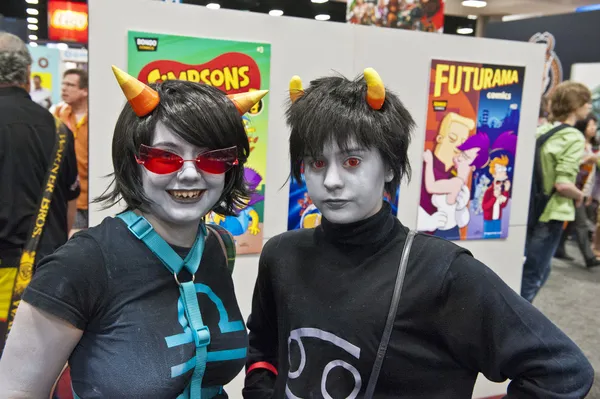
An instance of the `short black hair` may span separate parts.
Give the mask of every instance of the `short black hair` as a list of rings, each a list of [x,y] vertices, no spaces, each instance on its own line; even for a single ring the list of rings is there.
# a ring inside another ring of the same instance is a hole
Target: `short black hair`
[[[291,129],[290,144],[290,154],[292,165],[292,175],[297,181],[301,181],[302,161],[305,156],[318,157],[327,143],[335,141],[340,148],[347,149],[350,139],[355,139],[358,144],[367,148],[374,148],[379,151],[387,167],[392,168],[394,175],[393,181],[385,184],[385,190],[395,199],[396,189],[404,176],[410,181],[411,169],[407,154],[412,132],[415,126],[413,118],[397,96],[386,88],[385,102],[380,110],[372,109],[366,101],[367,85],[363,75],[359,75],[352,81],[342,76],[322,77],[312,81],[302,96],[293,103],[290,101],[286,114],[287,122]]]
[[[161,83],[148,85],[158,92],[160,99],[159,105],[149,114],[143,117],[137,117],[130,105],[126,103],[115,126],[112,147],[112,154],[114,170],[114,187],[110,193],[109,189],[93,202],[103,202],[107,208],[115,204],[122,198],[127,203],[127,209],[139,209],[146,212],[151,201],[144,194],[139,164],[133,156],[137,155],[141,144],[151,145],[157,123],[161,123],[190,144],[211,150],[226,148],[236,146],[239,164],[234,166],[225,174],[225,186],[221,197],[213,209],[216,213],[227,216],[235,214],[236,209],[242,209],[249,195],[244,178],[244,165],[250,153],[249,145],[242,119],[234,104],[222,91],[209,85],[179,80],[169,80]]]
[[[588,124],[592,121],[598,122],[598,118],[593,114],[595,113],[590,112],[586,118],[577,121],[574,126],[576,128],[585,135],[586,129],[587,131]],[[592,144],[595,145],[599,145],[598,140],[594,137],[592,140]]]
[[[88,72],[82,69],[74,68],[73,69],[69,69],[64,72],[63,77],[63,78],[69,75],[75,75],[79,76],[79,88],[82,89],[88,89]]]

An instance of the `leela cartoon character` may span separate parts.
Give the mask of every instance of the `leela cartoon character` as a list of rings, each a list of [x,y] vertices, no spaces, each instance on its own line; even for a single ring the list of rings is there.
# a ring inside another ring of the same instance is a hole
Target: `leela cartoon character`
[[[259,224],[260,222],[258,213],[253,206],[258,203],[264,201],[264,196],[255,191],[263,179],[258,172],[251,168],[246,167],[244,170],[245,181],[251,194],[247,200],[239,208],[235,210],[236,216],[223,216],[215,213],[212,218],[214,223],[222,226],[226,229],[234,236],[238,236],[243,235],[247,231],[252,235],[257,235],[260,231]]]
[[[227,96],[215,87],[186,81],[170,80],[148,86],[113,66],[118,83],[128,100],[116,122],[112,146],[114,185],[98,200],[109,206],[122,199],[127,208],[115,217],[108,217],[99,225],[77,234],[53,254],[43,259],[22,299],[0,363],[0,397],[14,396],[42,398],[49,397],[49,392],[68,359],[75,397],[131,398],[138,397],[160,397],[186,399],[225,397],[223,387],[239,373],[245,362],[247,347],[246,329],[235,296],[231,274],[235,252],[232,237],[221,227],[204,225],[202,218],[211,211],[230,216],[248,197],[243,171],[249,152],[248,142],[241,118],[267,91]]]
[[[289,230],[268,240],[261,253],[248,324],[249,346],[243,395],[244,399],[287,398],[464,398],[471,397],[479,372],[494,381],[511,380],[508,390],[515,397],[548,398],[583,398],[592,385],[594,372],[584,355],[571,340],[492,271],[463,248],[439,237],[411,232],[393,214],[383,195],[385,190],[393,196],[401,179],[409,174],[408,149],[415,122],[397,96],[389,91],[373,68],[367,70],[353,81],[340,76],[317,78],[304,90],[298,77],[292,81],[287,116],[290,132],[290,156],[293,176],[300,182],[300,164],[306,165],[304,176],[309,196],[324,216],[318,228]],[[398,308],[390,310],[403,250],[413,237]],[[379,350],[389,313],[392,329],[387,350]],[[377,380],[372,367],[379,352],[385,357]],[[459,169],[475,161],[463,155],[457,161]]]
[[[456,176],[446,179],[435,180],[433,165],[433,153],[428,150],[424,152],[425,171],[425,186],[427,191],[431,196],[431,200],[437,211],[443,213],[446,217],[445,225],[439,226],[434,234],[449,238],[456,239],[460,237],[458,228],[467,225],[469,221],[469,212],[463,212],[461,221],[457,219],[457,208],[466,209],[470,198],[470,190],[469,186],[471,174],[474,170],[483,168],[488,162],[490,141],[487,134],[479,133],[470,137],[461,145],[457,147],[459,152],[453,159]]]

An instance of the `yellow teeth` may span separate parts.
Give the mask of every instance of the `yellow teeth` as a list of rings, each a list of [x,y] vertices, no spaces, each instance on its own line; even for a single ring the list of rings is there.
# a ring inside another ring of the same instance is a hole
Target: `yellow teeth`
[[[202,190],[169,190],[168,192],[172,195],[177,198],[195,198],[199,197],[202,192]]]

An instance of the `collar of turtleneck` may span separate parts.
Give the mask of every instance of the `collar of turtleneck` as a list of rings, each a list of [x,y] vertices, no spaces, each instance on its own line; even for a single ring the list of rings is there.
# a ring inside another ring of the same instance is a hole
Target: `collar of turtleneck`
[[[323,216],[321,226],[317,230],[321,230],[323,239],[333,244],[337,245],[359,247],[377,247],[391,239],[392,233],[396,224],[397,220],[391,213],[391,206],[384,200],[382,209],[377,213],[369,218],[348,224],[336,224],[329,221]]]

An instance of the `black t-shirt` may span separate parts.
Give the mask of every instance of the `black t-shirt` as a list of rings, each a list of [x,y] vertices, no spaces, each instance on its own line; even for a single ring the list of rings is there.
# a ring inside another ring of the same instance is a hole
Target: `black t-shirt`
[[[290,397],[313,398],[360,398],[364,395],[384,328],[407,231],[385,206],[379,214],[352,225],[335,225],[325,220],[317,229],[288,232],[270,239],[262,251],[251,314],[248,323],[250,344],[247,367],[267,361],[279,371],[277,377],[270,371],[260,368],[247,374],[243,397],[249,399],[260,399]],[[508,389],[508,398],[578,399],[585,396],[593,381],[593,369],[577,346],[535,308],[510,288],[493,272],[463,249],[440,238],[419,234],[414,241],[392,334],[375,393],[375,398],[432,399],[471,399],[478,371],[493,381],[513,380]]]
[[[65,320],[85,332],[69,359],[74,390],[82,399],[99,398],[174,398],[181,393],[190,381],[192,371],[182,372],[186,363],[194,358],[195,348],[190,335],[184,332],[185,321],[179,290],[173,276],[145,244],[132,235],[123,221],[117,218],[106,218],[100,225],[76,234],[53,254],[43,259],[23,296],[24,300],[33,306]],[[232,279],[226,266],[225,255],[216,237],[209,233],[195,281],[203,322],[210,329],[211,342],[208,347],[208,361],[202,387],[222,386],[230,382],[244,366],[247,346],[247,334],[235,295]],[[179,275],[180,281],[189,281],[191,276],[184,270]],[[183,259],[187,255],[188,249],[174,248]]]
[[[0,88],[0,249],[0,253],[22,248],[27,240],[40,199],[55,145],[56,131],[54,119],[48,110],[33,102],[25,90],[15,87]],[[80,192],[73,138],[72,132],[68,131],[68,138],[62,165],[55,187],[43,234],[38,245],[37,256],[38,261],[45,255],[50,254],[67,240],[67,202],[77,198]]]

